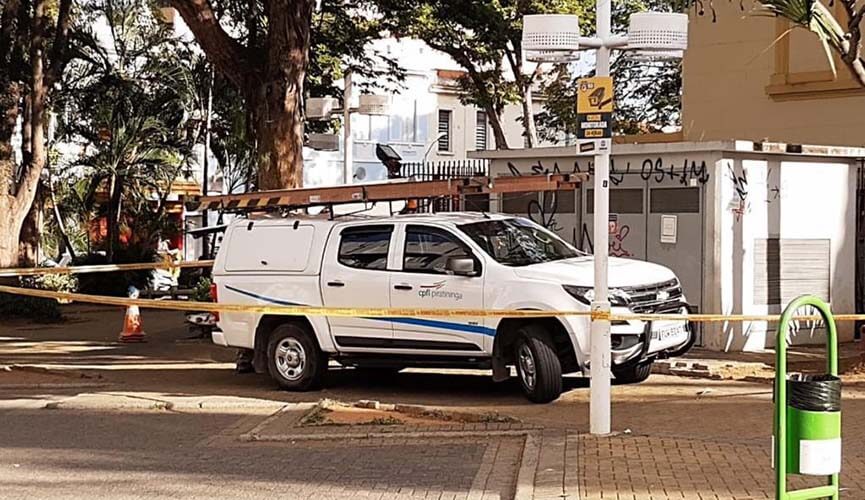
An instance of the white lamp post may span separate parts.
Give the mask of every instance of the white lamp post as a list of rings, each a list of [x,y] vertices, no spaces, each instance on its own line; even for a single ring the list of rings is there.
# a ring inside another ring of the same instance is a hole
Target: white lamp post
[[[313,120],[329,120],[333,114],[343,113],[343,170],[344,184],[350,184],[353,180],[353,138],[351,130],[351,113],[356,112],[369,115],[388,115],[390,110],[390,96],[382,95],[360,94],[359,99],[359,107],[351,108],[352,92],[352,74],[350,70],[346,70],[344,76],[343,104],[341,108],[336,106],[337,100],[331,97],[317,98],[309,98],[306,103],[306,118]]]
[[[523,18],[522,46],[528,60],[535,62],[566,62],[575,60],[580,49],[596,49],[596,76],[610,76],[610,57],[612,49],[631,50],[644,57],[681,57],[687,46],[687,33],[688,17],[684,14],[648,12],[632,14],[627,38],[611,34],[611,0],[596,0],[596,37],[581,37],[577,15],[530,15]],[[591,305],[593,311],[609,313],[610,305],[608,298],[608,266],[609,170],[612,139],[599,139],[608,143],[596,148],[594,188],[594,299]],[[591,349],[590,360],[590,433],[595,434],[609,434],[611,430],[611,353],[610,322],[606,319],[593,319],[590,334]]]

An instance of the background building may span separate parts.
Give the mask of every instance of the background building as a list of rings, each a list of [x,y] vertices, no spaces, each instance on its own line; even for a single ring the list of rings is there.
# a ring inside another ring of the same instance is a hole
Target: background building
[[[404,163],[466,160],[468,152],[497,148],[488,118],[483,109],[461,103],[457,81],[463,73],[460,67],[447,55],[430,48],[422,41],[411,39],[387,39],[374,42],[372,48],[394,59],[407,73],[401,89],[375,90],[375,94],[388,94],[392,98],[388,116],[352,113],[353,159],[356,180],[371,181],[387,178],[385,168],[375,156],[375,144],[388,144],[402,156]],[[339,151],[311,151],[305,157],[304,185],[334,185],[342,182],[342,143],[340,135]],[[524,146],[523,127],[516,119],[522,114],[520,104],[506,106],[502,119],[504,129],[510,148],[520,148]],[[362,81],[355,81],[352,105],[356,107]],[[542,101],[538,100],[536,111],[541,109]]]
[[[683,64],[683,127],[686,140],[707,140],[737,138],[759,141],[767,140],[794,143],[842,145],[861,145],[865,140],[865,90],[853,78],[838,57],[833,55],[837,75],[833,72],[825,51],[816,35],[801,28],[791,29],[787,21],[771,17],[742,14],[739,2],[716,2],[712,8],[717,11],[717,21],[713,23],[711,12],[701,17],[690,10],[689,45]],[[844,19],[841,2],[830,3],[839,19]]]

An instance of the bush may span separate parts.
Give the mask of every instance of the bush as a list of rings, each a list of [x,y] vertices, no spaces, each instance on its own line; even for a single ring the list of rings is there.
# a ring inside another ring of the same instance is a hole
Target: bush
[[[194,301],[199,302],[212,302],[212,299],[210,295],[211,279],[207,277],[202,277],[198,282],[193,288],[193,292],[190,298]]]
[[[78,279],[76,275],[66,274],[47,274],[45,275],[29,278],[24,278],[22,281],[23,286],[45,290],[56,291],[60,292],[73,293],[78,291]]]
[[[57,300],[4,293],[0,293],[0,318],[25,318],[41,322],[54,322],[61,321],[63,317]],[[66,275],[47,275],[43,276],[23,278],[19,280],[19,287],[68,292],[74,292],[77,283],[74,276]]]

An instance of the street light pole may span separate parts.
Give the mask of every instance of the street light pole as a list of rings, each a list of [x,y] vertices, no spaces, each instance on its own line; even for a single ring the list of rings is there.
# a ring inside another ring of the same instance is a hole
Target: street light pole
[[[346,68],[344,78],[343,103],[343,133],[344,137],[343,146],[344,174],[344,184],[351,184],[353,180],[353,139],[351,131],[351,112],[352,78],[351,70]]]
[[[678,13],[643,12],[630,15],[628,36],[614,36],[611,32],[611,0],[596,0],[596,37],[580,37],[578,16],[564,14],[527,15],[523,17],[523,29],[522,46],[528,60],[535,62],[572,62],[579,50],[596,49],[596,76],[609,84],[611,50],[616,49],[629,51],[643,57],[680,59],[687,47],[688,15]],[[595,126],[592,134],[583,134],[585,139],[593,139],[593,147],[597,152],[594,157],[594,295],[591,305],[592,311],[598,313],[591,321],[590,338],[590,432],[597,435],[609,434],[611,430],[611,342],[609,314],[610,310],[608,282],[609,228],[609,177],[612,143],[607,122],[607,133],[599,136]],[[609,120],[613,110],[610,99],[605,119],[585,119],[597,125]],[[589,115],[593,113],[577,109],[578,113]],[[589,107],[599,107],[589,100]],[[591,123],[585,130],[593,128]]]
[[[593,311],[601,313],[610,313],[610,304],[608,299],[609,209],[609,168],[612,143],[612,139],[601,139],[610,142],[606,148],[599,148],[599,154],[595,155],[594,201],[594,299],[591,306]],[[610,323],[606,316],[602,319],[593,318],[590,333],[591,350],[590,355],[590,433],[597,435],[609,434],[611,430],[611,353]],[[596,25],[597,37],[604,41],[609,40],[611,27],[611,0],[597,0]],[[611,49],[605,42],[596,51],[596,76],[605,77],[610,75],[610,65]]]

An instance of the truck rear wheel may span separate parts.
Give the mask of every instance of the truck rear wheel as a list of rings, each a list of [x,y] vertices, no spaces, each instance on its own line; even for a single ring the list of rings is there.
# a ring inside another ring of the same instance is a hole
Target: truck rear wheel
[[[622,383],[629,384],[639,383],[648,379],[651,373],[653,361],[645,361],[628,366],[619,368],[613,367],[612,370],[615,379]]]
[[[547,332],[544,328],[536,325],[525,325],[518,330],[519,337],[515,345],[514,360],[522,389],[527,398],[534,403],[548,403],[558,398],[562,391],[562,370],[560,360]]]
[[[294,324],[283,324],[278,326],[270,334],[267,349],[267,362],[269,374],[281,388],[296,391],[305,391],[319,386],[327,369],[327,357],[319,348],[311,333],[304,327]]]

